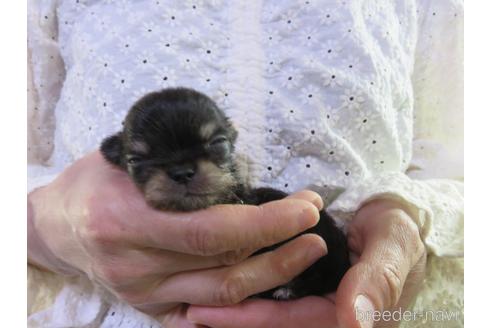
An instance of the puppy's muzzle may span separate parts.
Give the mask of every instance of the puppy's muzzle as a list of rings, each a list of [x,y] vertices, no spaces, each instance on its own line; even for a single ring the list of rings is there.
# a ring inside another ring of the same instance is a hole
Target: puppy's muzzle
[[[173,167],[166,172],[169,177],[174,181],[180,184],[186,184],[192,181],[194,176],[196,172],[196,168],[190,165],[185,165],[181,166]]]

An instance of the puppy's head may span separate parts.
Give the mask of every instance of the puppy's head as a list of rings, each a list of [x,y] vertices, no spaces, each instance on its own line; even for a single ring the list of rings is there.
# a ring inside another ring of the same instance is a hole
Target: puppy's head
[[[237,133],[225,115],[210,98],[194,90],[182,88],[176,88],[148,94],[133,105],[125,120],[123,130],[115,135],[104,140],[101,146],[101,151],[107,160],[127,171],[135,182],[142,190],[148,203],[157,208],[171,210],[195,210],[234,199],[235,188],[240,184],[232,156]]]

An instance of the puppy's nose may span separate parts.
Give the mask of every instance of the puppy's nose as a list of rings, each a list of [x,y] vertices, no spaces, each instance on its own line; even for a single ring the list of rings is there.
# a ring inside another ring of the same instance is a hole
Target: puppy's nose
[[[173,180],[181,184],[185,184],[191,181],[193,178],[196,172],[194,168],[185,166],[187,167],[178,167],[172,168],[167,171],[168,176]]]

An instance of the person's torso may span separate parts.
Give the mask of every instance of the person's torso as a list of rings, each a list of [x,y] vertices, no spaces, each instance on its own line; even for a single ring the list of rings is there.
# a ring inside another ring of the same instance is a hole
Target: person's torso
[[[98,147],[102,139],[120,129],[122,120],[133,102],[148,92],[172,86],[192,87],[212,97],[230,117],[239,131],[238,152],[249,157],[250,178],[254,184],[268,185],[288,191],[296,190],[310,184],[343,186],[378,171],[403,171],[410,161],[412,134],[412,95],[411,74],[416,36],[416,17],[414,1],[292,1],[283,3],[276,1],[168,1],[151,0],[147,1],[64,1],[58,9],[59,42],[67,73],[57,112],[57,137],[74,159]]]

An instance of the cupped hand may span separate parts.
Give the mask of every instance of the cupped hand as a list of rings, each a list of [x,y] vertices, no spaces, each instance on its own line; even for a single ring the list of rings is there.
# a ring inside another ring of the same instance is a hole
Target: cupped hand
[[[417,226],[412,219],[413,210],[390,200],[374,200],[363,206],[357,213],[349,225],[347,234],[349,247],[353,254],[353,265],[343,278],[335,294],[319,297],[313,296],[286,302],[250,299],[236,305],[224,307],[191,306],[188,310],[187,315],[189,321],[215,328],[301,327],[305,328],[330,327],[363,328],[372,327],[397,327],[399,314],[404,312],[416,295],[424,277],[426,254]],[[383,311],[388,311],[386,319],[382,318]]]
[[[30,262],[53,271],[69,274],[85,274],[92,280],[106,287],[118,297],[142,311],[160,318],[169,327],[194,327],[185,321],[185,303],[219,306],[234,304],[253,294],[287,282],[304,270],[327,252],[325,243],[317,235],[302,235],[274,251],[252,257],[248,257],[258,249],[292,237],[317,223],[322,202],[317,194],[306,191],[295,194],[286,199],[258,206],[238,205],[218,205],[205,210],[186,213],[160,212],[149,207],[126,173],[107,164],[98,151],[86,156],[69,167],[52,183],[31,193],[28,198],[29,216],[28,254]]]

